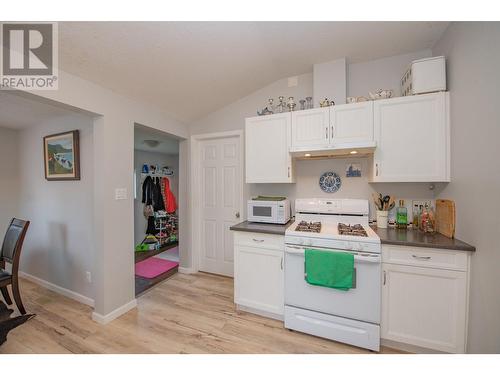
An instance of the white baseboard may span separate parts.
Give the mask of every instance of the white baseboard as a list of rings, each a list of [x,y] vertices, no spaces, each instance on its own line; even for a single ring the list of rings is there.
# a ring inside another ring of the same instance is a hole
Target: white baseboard
[[[184,274],[192,274],[197,272],[194,268],[190,268],[184,267],[179,266],[178,268],[178,272]]]
[[[37,284],[45,288],[55,292],[89,306],[94,307],[94,299],[90,298],[78,293],[62,287],[42,279],[27,273],[19,271],[19,276]]]
[[[284,316],[283,314],[279,314],[267,312],[262,310],[250,307],[244,306],[237,304],[236,305],[235,304],[236,310],[247,312],[258,315],[273,319],[275,320],[284,321]]]
[[[102,324],[106,324],[124,314],[137,306],[137,301],[138,300],[134,299],[129,302],[124,305],[123,305],[111,312],[105,315],[102,315],[95,312],[92,313],[92,319],[98,323]]]

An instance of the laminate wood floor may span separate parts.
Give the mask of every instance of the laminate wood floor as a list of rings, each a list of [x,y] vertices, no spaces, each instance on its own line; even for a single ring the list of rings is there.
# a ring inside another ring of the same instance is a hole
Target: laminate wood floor
[[[177,274],[156,286],[138,298],[138,308],[130,311],[107,325],[99,325],[91,320],[91,308],[55,293],[24,279],[20,282],[24,302],[28,312],[38,315],[10,333],[6,343],[0,347],[0,353],[263,353],[370,353],[362,349],[283,329],[282,322],[235,310],[233,302],[233,279],[202,273],[192,275]],[[382,353],[396,353],[393,349],[383,348]]]

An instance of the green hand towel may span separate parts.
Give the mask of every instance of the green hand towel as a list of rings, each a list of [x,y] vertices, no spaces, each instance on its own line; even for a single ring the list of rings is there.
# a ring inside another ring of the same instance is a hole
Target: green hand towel
[[[309,284],[344,290],[348,290],[352,288],[354,267],[354,255],[346,252],[336,252],[313,249],[305,249],[305,264],[306,280]]]

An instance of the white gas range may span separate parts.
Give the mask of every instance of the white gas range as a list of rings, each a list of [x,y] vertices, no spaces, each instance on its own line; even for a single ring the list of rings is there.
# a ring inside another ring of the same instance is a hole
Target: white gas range
[[[369,205],[367,200],[349,199],[297,199],[295,205],[295,222],[285,231],[285,327],[291,329],[377,351],[380,344],[381,261],[381,250],[380,239],[368,224]],[[304,256],[306,247],[330,251],[351,252],[354,256],[354,268],[353,287],[346,291],[308,284],[304,276]]]

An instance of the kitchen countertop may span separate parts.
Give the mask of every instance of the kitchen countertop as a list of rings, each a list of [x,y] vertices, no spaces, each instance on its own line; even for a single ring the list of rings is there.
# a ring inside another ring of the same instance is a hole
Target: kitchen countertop
[[[418,230],[408,230],[392,228],[382,229],[375,226],[370,226],[380,238],[382,244],[387,244],[405,246],[423,247],[432,248],[445,249],[475,252],[475,247],[457,239],[451,239],[439,233],[431,234],[426,234]]]
[[[393,228],[382,229],[375,226],[370,226],[380,238],[382,244],[385,244],[444,249],[475,252],[475,247],[457,239],[450,239],[438,233],[432,234],[426,234],[417,230],[404,230]],[[239,231],[261,233],[281,235],[285,235],[285,230],[295,221],[292,219],[286,224],[253,223],[245,221],[230,227],[230,230]]]
[[[285,230],[295,221],[292,219],[286,224],[281,224],[259,223],[254,223],[246,221],[240,223],[230,227],[230,230],[239,231],[251,232],[282,235],[285,235]]]

